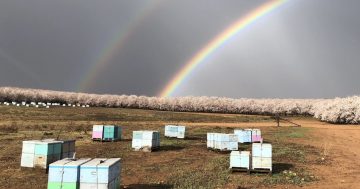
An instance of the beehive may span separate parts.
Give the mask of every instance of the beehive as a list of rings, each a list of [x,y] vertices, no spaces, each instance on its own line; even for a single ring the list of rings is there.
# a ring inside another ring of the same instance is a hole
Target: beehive
[[[95,140],[102,140],[103,138],[103,134],[104,126],[102,125],[93,125],[92,139]]]
[[[272,171],[272,146],[271,144],[259,143],[253,143],[252,146],[252,169],[267,169],[271,171]]]
[[[261,134],[261,130],[259,129],[252,129],[252,142],[262,142],[263,140]]]
[[[165,128],[165,136],[168,137],[181,138],[181,139],[185,138],[185,126],[168,125],[166,125]]]
[[[235,133],[238,137],[238,142],[241,143],[251,143],[252,141],[252,131],[247,129],[246,130],[240,129],[235,129],[234,131],[234,135]]]
[[[132,148],[136,150],[146,149],[151,150],[158,149],[160,146],[160,133],[157,131],[133,131]]]
[[[64,158],[73,158],[73,157],[75,153],[75,142],[77,141],[73,140],[64,140],[60,141],[62,142],[62,149],[61,156],[62,160]]]
[[[22,153],[21,160],[21,167],[38,167],[46,169],[49,164],[54,162],[60,159],[61,157],[62,143],[61,141],[47,140],[34,140],[30,141],[23,141]]]
[[[243,168],[249,170],[250,168],[250,152],[248,151],[232,151],[230,155],[230,168]]]
[[[116,141],[121,139],[122,129],[121,127],[113,125],[105,125],[103,130],[103,140],[108,141]]]
[[[237,135],[233,134],[215,133],[208,133],[207,136],[207,146],[208,148],[217,149],[223,151],[229,151],[238,150],[238,139]]]
[[[60,160],[53,163],[49,165],[48,182],[48,189],[77,189],[79,188],[80,174],[80,166],[85,163],[91,160],[90,158],[84,159],[76,159],[66,158],[61,160]]]
[[[120,179],[121,167],[120,158],[113,158],[109,159],[103,158],[96,158],[80,166],[80,189],[120,189]]]

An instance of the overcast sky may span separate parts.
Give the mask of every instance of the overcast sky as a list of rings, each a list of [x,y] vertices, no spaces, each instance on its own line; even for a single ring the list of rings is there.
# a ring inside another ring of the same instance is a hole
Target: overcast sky
[[[265,2],[260,0],[125,0],[0,0],[0,86],[11,86],[97,93],[130,94],[153,96],[158,94],[181,67],[206,44],[229,25]],[[242,31],[198,67],[175,92],[175,96],[197,95],[259,98],[322,98],[360,95],[360,18],[360,0],[289,0],[288,2]],[[114,51],[113,55],[107,60],[103,69],[99,69],[86,88],[80,87],[80,83],[86,78],[90,69],[101,57],[102,53],[121,35],[128,36],[121,47]]]

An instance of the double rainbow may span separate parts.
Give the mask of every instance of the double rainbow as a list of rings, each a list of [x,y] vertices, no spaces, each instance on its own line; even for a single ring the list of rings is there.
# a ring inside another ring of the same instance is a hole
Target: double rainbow
[[[211,41],[188,61],[185,65],[166,86],[161,92],[160,95],[162,97],[168,97],[172,95],[175,91],[192,71],[200,64],[210,55],[239,32],[260,18],[264,16],[286,2],[288,0],[272,0],[262,5],[243,17],[242,17],[233,24],[226,29]]]

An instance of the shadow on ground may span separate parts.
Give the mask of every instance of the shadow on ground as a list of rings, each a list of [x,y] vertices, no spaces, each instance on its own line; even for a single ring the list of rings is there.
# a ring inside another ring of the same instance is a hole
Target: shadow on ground
[[[286,170],[288,170],[294,167],[292,164],[284,163],[274,163],[273,166],[273,173],[280,173]]]
[[[184,140],[206,140],[206,137],[202,136],[188,136],[187,138],[186,136]]]
[[[157,151],[177,151],[181,150],[185,148],[184,146],[176,145],[161,145],[159,150]]]
[[[122,187],[125,189],[172,189],[173,187],[172,185],[162,184],[132,184],[130,185]]]

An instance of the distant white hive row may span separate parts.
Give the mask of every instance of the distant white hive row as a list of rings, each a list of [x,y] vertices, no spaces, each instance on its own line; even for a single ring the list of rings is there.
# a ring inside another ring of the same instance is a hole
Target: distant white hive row
[[[68,104],[54,103],[32,102],[29,103],[25,102],[16,102],[12,101],[14,102],[0,102],[0,105],[10,106],[10,105],[19,107],[22,106],[28,107],[45,108],[50,108],[52,106],[72,107],[76,107],[89,108],[90,106],[91,105],[77,104]]]

